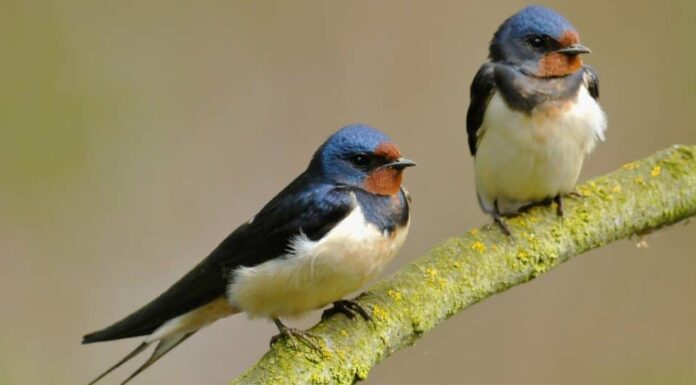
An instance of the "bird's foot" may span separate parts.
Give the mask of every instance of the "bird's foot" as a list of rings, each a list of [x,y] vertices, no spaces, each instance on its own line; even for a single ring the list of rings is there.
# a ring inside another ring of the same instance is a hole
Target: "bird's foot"
[[[373,319],[372,318],[366,309],[356,302],[351,300],[340,300],[333,303],[333,307],[328,309],[324,311],[322,315],[322,320],[340,312],[345,315],[350,319],[354,319],[356,313],[360,315],[365,321],[369,321]]]
[[[564,216],[563,199],[562,195],[561,194],[554,196],[554,201],[557,205],[557,209],[556,211],[558,216],[562,218]]]
[[[553,198],[553,200],[557,205],[557,214],[560,218],[564,216],[563,202],[563,198],[568,197],[576,198],[577,199],[581,199],[585,198],[585,196],[579,192],[575,190],[572,191],[565,194],[560,194]]]
[[[512,234],[503,217],[498,208],[498,203],[496,199],[494,202],[494,211],[492,214],[493,219],[495,223],[499,226],[504,234],[508,236],[511,236]]]
[[[284,337],[288,338],[293,349],[297,349],[297,340],[299,340],[318,353],[323,357],[323,350],[312,340],[321,340],[321,337],[315,334],[299,329],[286,327],[279,319],[273,319],[280,333],[272,337],[270,343],[271,346],[275,344],[280,338]]]
[[[512,234],[504,219],[502,215],[496,214],[498,215],[493,215],[493,219],[494,221],[500,228],[503,233],[508,236],[511,236]]]
[[[566,197],[571,197],[581,199],[585,197],[583,194],[575,190],[572,191],[564,195],[568,196]]]
[[[554,198],[548,198],[543,200],[529,203],[523,206],[518,209],[518,213],[524,213],[528,212],[532,209],[538,207],[545,207],[549,206],[554,202]]]

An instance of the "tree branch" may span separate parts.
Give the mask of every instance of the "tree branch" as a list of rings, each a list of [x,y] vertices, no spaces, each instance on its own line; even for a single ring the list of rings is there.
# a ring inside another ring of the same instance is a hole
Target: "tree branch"
[[[302,345],[295,350],[284,341],[277,344],[232,384],[350,384],[366,378],[371,368],[396,351],[412,344],[422,335],[456,313],[483,299],[534,278],[574,256],[616,240],[636,234],[644,234],[696,214],[696,146],[675,146],[643,160],[625,165],[613,173],[593,180],[579,187],[582,198],[565,199],[565,218],[559,219],[552,208],[536,208],[523,215],[507,221],[514,237],[505,237],[498,228],[489,225],[474,229],[460,237],[449,239],[391,277],[376,284],[358,299],[361,304],[372,311],[374,322],[351,320],[342,315],[336,315],[314,326],[310,331],[322,337],[323,357]]]

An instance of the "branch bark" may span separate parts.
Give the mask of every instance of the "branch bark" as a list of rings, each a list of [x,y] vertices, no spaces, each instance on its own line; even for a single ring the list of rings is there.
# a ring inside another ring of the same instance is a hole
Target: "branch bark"
[[[583,197],[565,199],[565,216],[561,221],[552,208],[536,208],[523,215],[507,221],[514,237],[505,237],[499,229],[490,225],[472,229],[462,236],[447,240],[391,277],[376,284],[357,300],[372,312],[374,323],[348,319],[342,315],[336,315],[314,326],[310,331],[322,337],[323,356],[301,345],[295,350],[285,342],[278,343],[256,363],[230,384],[350,384],[366,378],[371,368],[396,351],[413,344],[419,337],[456,313],[492,295],[533,279],[572,257],[622,238],[648,233],[696,214],[696,146],[674,146],[648,158],[622,166],[619,170],[577,187]]]

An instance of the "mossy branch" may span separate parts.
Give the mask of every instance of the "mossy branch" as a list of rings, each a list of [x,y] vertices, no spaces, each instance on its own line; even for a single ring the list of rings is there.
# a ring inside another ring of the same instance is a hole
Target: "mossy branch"
[[[372,311],[374,322],[351,320],[342,315],[336,315],[314,326],[310,331],[322,337],[323,357],[302,345],[295,351],[285,342],[278,343],[252,367],[231,384],[350,384],[366,378],[371,368],[396,351],[412,344],[422,335],[456,313],[487,297],[533,279],[572,257],[619,239],[652,231],[696,214],[696,146],[675,146],[643,160],[622,166],[619,170],[577,187],[583,197],[565,199],[565,216],[561,221],[552,208],[536,208],[523,215],[508,221],[513,237],[505,237],[498,228],[490,225],[471,230],[459,237],[449,239],[391,277],[376,284],[358,299],[361,304]]]

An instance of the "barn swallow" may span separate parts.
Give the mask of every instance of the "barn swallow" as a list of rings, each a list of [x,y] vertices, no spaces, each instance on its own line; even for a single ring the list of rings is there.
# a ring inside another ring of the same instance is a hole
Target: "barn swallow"
[[[314,154],[307,169],[262,208],[253,218],[236,229],[201,262],[157,298],[123,319],[106,328],[86,335],[81,342],[89,343],[141,336],[145,336],[144,341],[133,351],[89,384],[94,383],[153,344],[158,343],[150,358],[126,380],[124,384],[200,329],[221,318],[242,312],[253,318],[272,319],[281,333],[277,336],[286,336],[294,345],[296,337],[312,347],[317,348],[308,337],[315,337],[304,331],[286,327],[279,318],[294,317],[333,303],[332,311],[345,313],[351,318],[357,313],[368,319],[370,315],[355,302],[341,299],[348,294],[357,291],[392,259],[404,243],[408,232],[410,199],[401,185],[403,170],[416,164],[402,156],[400,150],[385,134],[365,125],[351,125],[341,129],[328,138]]]
[[[590,153],[598,140],[604,140],[606,117],[597,100],[599,93],[598,77],[594,69],[583,64],[580,55],[590,53],[590,49],[581,44],[577,30],[562,16],[549,8],[533,5],[525,8],[503,22],[494,35],[489,47],[489,60],[480,67],[472,82],[467,120],[468,145],[474,160],[475,176],[478,199],[483,211],[491,215],[507,235],[511,234],[502,217],[518,214],[522,209],[538,203],[556,201],[558,215],[563,216],[563,197],[572,193],[586,155]]]

